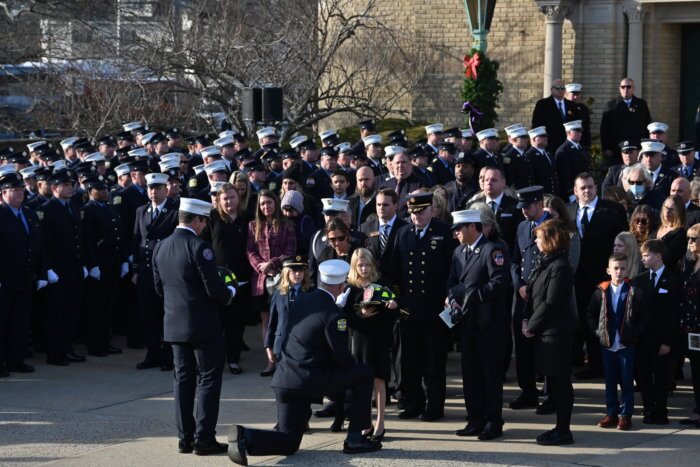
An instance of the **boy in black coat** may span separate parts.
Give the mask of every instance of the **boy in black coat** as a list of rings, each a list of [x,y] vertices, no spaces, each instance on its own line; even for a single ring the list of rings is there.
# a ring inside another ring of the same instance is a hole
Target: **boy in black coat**
[[[644,409],[643,423],[664,425],[668,424],[667,387],[670,346],[679,327],[680,279],[664,267],[663,258],[666,250],[662,240],[647,240],[641,247],[643,265],[648,269],[634,278],[633,285],[643,290],[650,312],[650,322],[645,332],[641,334],[637,348],[637,381],[641,392]]]

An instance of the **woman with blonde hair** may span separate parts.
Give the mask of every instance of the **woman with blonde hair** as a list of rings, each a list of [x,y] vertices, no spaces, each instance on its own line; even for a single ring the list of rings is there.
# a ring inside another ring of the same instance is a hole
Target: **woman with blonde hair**
[[[283,266],[279,285],[275,290],[270,300],[270,319],[264,341],[264,346],[270,363],[274,364],[278,361],[283,350],[282,346],[287,334],[287,324],[289,320],[289,312],[292,305],[298,297],[313,290],[308,273],[308,258],[302,254],[283,259]]]
[[[630,217],[629,231],[632,233],[637,241],[638,245],[642,245],[646,240],[650,239],[650,233],[655,230],[658,223],[656,214],[650,206],[646,205],[639,205],[634,210]]]
[[[350,287],[350,292],[345,307],[349,324],[352,329],[352,353],[357,362],[369,365],[374,371],[374,394],[377,410],[377,418],[371,435],[374,440],[381,441],[385,433],[384,423],[386,400],[386,382],[390,377],[392,332],[394,324],[398,316],[398,306],[391,291],[377,283],[380,278],[376,261],[372,253],[367,248],[358,248],[353,252],[350,263],[350,270],[347,282]],[[362,307],[360,303],[374,301],[374,305]]]
[[[625,231],[618,234],[615,238],[613,246],[613,255],[623,255],[627,257],[628,278],[632,279],[644,270],[641,260],[641,255],[639,245],[634,235],[631,232]]]
[[[661,239],[666,247],[666,254],[664,257],[664,264],[671,269],[675,275],[680,272],[681,261],[685,256],[687,249],[687,245],[685,223],[685,208],[683,200],[678,196],[672,196],[666,198],[662,204],[660,217],[661,223],[657,230],[650,232],[649,239]]]
[[[282,216],[278,198],[272,191],[263,189],[258,194],[255,220],[251,221],[248,226],[247,255],[253,270],[251,280],[251,308],[260,312],[263,339],[266,335],[269,318],[269,297],[267,287],[268,283],[274,283],[275,277],[282,270],[282,259],[296,254],[296,237],[294,226]],[[268,362],[267,367],[261,372],[261,376],[271,376],[274,372],[275,366],[273,362]]]
[[[243,217],[237,191],[232,184],[224,183],[216,193],[217,206],[208,219],[206,227],[202,232],[201,237],[212,245],[216,264],[233,272],[236,276],[238,283],[236,295],[230,305],[221,307],[221,320],[224,331],[229,369],[232,374],[239,374],[243,371],[239,365],[241,351],[246,348],[243,338],[250,298],[250,283],[252,270],[246,254],[246,248],[248,237],[247,221]]]
[[[252,220],[255,216],[255,211],[257,207],[255,201],[255,197],[252,193],[251,185],[246,174],[241,171],[234,171],[229,178],[229,183],[233,185],[238,193],[240,210],[242,215],[244,215],[247,220]]]

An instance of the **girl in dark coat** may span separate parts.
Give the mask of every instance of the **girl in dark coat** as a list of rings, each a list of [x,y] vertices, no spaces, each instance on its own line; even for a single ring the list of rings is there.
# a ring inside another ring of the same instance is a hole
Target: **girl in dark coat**
[[[568,248],[570,240],[568,231],[560,221],[547,220],[535,229],[536,243],[540,253],[527,285],[528,311],[529,320],[523,323],[522,333],[527,337],[535,339],[535,362],[537,372],[547,378],[550,399],[555,407],[557,418],[557,423],[555,428],[538,436],[537,443],[544,445],[557,445],[570,444],[574,442],[570,429],[570,420],[573,407],[574,395],[571,380],[573,343],[574,333],[578,325],[578,319],[571,291],[574,284],[574,276],[568,259]]]
[[[229,369],[232,374],[239,374],[243,371],[239,365],[241,351],[246,347],[243,341],[243,335],[249,306],[250,294],[250,283],[252,270],[245,251],[248,233],[247,226],[248,222],[244,215],[243,207],[239,202],[239,197],[234,185],[226,183],[218,191],[216,195],[216,209],[211,215],[201,237],[212,244],[217,266],[221,266],[233,272],[236,276],[238,283],[236,296],[230,305],[221,307],[221,318],[225,336]]]
[[[376,286],[379,275],[375,259],[370,251],[365,248],[358,248],[352,255],[348,283],[351,287],[345,308],[352,331],[352,353],[357,362],[367,364],[372,367],[374,374],[374,392],[377,409],[377,419],[374,425],[373,439],[381,441],[385,433],[384,425],[386,398],[386,381],[390,378],[391,350],[394,323],[398,317],[398,306],[391,293],[384,302],[383,308],[378,306],[362,309],[358,312],[354,306],[364,300],[363,295],[366,288]]]

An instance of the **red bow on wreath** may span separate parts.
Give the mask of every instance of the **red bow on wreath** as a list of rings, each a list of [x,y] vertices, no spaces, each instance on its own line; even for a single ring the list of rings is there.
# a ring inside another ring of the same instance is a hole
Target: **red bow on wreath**
[[[465,75],[467,78],[471,78],[475,80],[477,79],[477,68],[480,63],[480,58],[477,52],[473,56],[465,55],[463,61],[463,65],[465,69]]]

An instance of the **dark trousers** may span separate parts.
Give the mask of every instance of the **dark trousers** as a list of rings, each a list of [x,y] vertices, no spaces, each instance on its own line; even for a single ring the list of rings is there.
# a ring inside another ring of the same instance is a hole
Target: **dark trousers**
[[[503,394],[503,360],[505,356],[505,332],[484,331],[477,334],[462,327],[461,334],[461,357],[463,392],[468,416],[469,424],[480,427],[490,422],[499,425],[503,424],[502,416]],[[468,323],[468,319],[461,322]]]
[[[579,318],[579,328],[576,335],[574,354],[574,358],[582,353],[582,347],[585,342],[588,369],[598,373],[602,373],[602,362],[600,342],[598,336],[590,328],[588,324],[587,310],[589,302],[597,284],[590,284],[582,280],[577,279],[575,285],[576,304]]]
[[[246,437],[249,442],[247,453],[254,456],[275,455],[291,455],[298,450],[307,423],[311,415],[310,404],[320,398],[310,396],[308,391],[279,388],[274,388],[277,406],[278,422],[275,430],[246,429]],[[373,375],[369,366],[359,364],[346,369],[336,370],[331,378],[332,383],[326,392],[331,393],[342,393],[349,388],[351,393],[351,409],[348,433],[357,433],[371,427],[371,397],[373,385]]]
[[[549,397],[555,409],[556,415],[556,429],[561,432],[566,432],[570,431],[570,424],[574,401],[574,393],[570,375],[558,375],[556,376],[546,375]]]
[[[690,362],[692,383],[695,405],[693,412],[700,415],[700,351],[691,350],[687,350],[687,352]]]
[[[443,413],[446,394],[446,368],[447,349],[450,342],[449,330],[440,319],[425,322],[401,320],[401,341],[402,345],[401,366],[401,376],[402,380],[401,389],[405,402],[405,409],[424,411],[431,413]],[[423,388],[424,382],[427,392]]]
[[[644,413],[656,417],[665,417],[668,413],[667,405],[668,383],[669,355],[661,356],[658,355],[660,344],[642,343],[636,347],[637,352],[636,357],[637,380],[642,398]]]
[[[225,339],[227,359],[228,363],[239,363],[244,341],[243,338],[249,304],[250,292],[250,288],[248,284],[238,287],[233,303],[227,306],[220,307],[220,317]]]
[[[29,332],[31,317],[31,299],[32,293],[28,291],[8,290],[0,287],[0,368],[3,364],[12,365],[20,363],[28,356]]]
[[[137,286],[137,290],[141,317],[142,332],[149,357],[160,359],[163,364],[172,362],[173,356],[170,344],[163,342],[164,301],[162,297],[158,296],[154,289],[144,286]]]
[[[118,283],[115,298],[113,310],[113,328],[115,333],[127,336],[127,344],[131,346],[136,346],[143,345],[144,341],[142,333],[142,328],[139,310],[137,288],[132,282],[130,273],[123,278],[117,279]]]
[[[62,358],[67,353],[73,353],[72,342],[78,330],[83,291],[84,280],[82,275],[72,277],[68,274],[59,274],[59,281],[47,286],[47,307],[44,318],[44,330],[46,342],[46,349],[47,357]]]
[[[200,343],[172,343],[174,362],[174,392],[176,413],[175,414],[179,439],[184,440],[196,440],[201,443],[210,443],[215,441],[216,427],[218,417],[222,378],[225,357],[223,337],[214,342]],[[196,400],[196,416],[195,413],[195,398]]]
[[[619,415],[632,417],[634,410],[634,379],[635,357],[634,347],[629,347],[613,352],[603,348],[602,353],[602,359],[605,376],[605,391],[606,411],[607,415],[615,417]],[[619,403],[617,390],[618,384],[621,389],[621,396],[622,404]]]
[[[397,398],[402,397],[400,391],[402,378],[401,377],[401,328],[400,321],[396,320],[394,324],[392,330],[391,357],[391,376],[387,384],[389,390],[388,394],[393,394]]]
[[[537,400],[538,396],[538,392],[536,384],[536,378],[534,348],[534,343],[533,339],[526,338],[522,333],[522,320],[525,318],[524,313],[525,303],[519,295],[515,300],[512,324],[516,362],[515,362],[517,382],[522,391],[521,396],[528,399]]]
[[[112,336],[111,331],[115,295],[118,286],[119,264],[100,263],[99,267],[101,273],[100,280],[96,280],[88,276],[85,282],[85,303],[83,308],[85,315],[86,344],[90,351],[104,351],[110,346]]]

